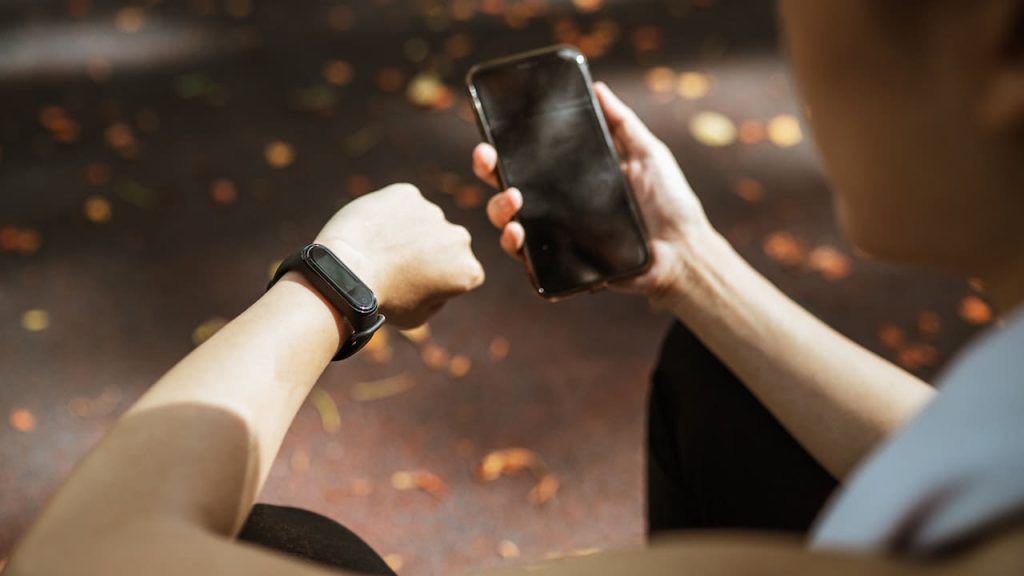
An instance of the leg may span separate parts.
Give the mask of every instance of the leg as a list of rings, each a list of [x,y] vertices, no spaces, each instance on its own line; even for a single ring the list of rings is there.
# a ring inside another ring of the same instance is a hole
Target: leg
[[[356,535],[333,520],[306,510],[262,504],[256,504],[239,535],[239,540],[251,543],[343,570],[376,576],[395,576],[384,560],[367,544]]]
[[[673,530],[729,527],[805,532],[838,483],[797,443],[735,376],[682,324],[676,323],[666,339],[652,381],[648,419],[648,526],[650,535]]]

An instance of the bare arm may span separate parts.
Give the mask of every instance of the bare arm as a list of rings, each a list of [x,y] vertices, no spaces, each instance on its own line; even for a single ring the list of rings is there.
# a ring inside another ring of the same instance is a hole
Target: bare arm
[[[252,306],[169,371],[133,406],[75,471],[47,507],[14,554],[11,567],[13,572],[84,573],[117,573],[104,570],[111,558],[131,552],[123,543],[127,540],[148,548],[147,559],[165,566],[181,566],[175,543],[155,536],[152,546],[137,535],[173,533],[209,548],[234,536],[248,514],[296,412],[351,328],[297,273],[290,273]],[[482,269],[471,252],[467,230],[447,223],[440,210],[409,186],[394,186],[349,204],[325,228],[316,241],[328,246],[377,293],[382,310],[400,327],[420,323],[446,299],[476,287],[483,279]],[[150,573],[156,564],[125,573]]]
[[[682,250],[679,280],[659,301],[684,322],[746,385],[800,443],[834,476],[841,479],[862,459],[917,412],[933,397],[935,391],[919,379],[846,338],[799,306],[758,273],[713,230],[691,249]]]
[[[832,474],[842,479],[876,445],[920,410],[934,394],[931,388],[919,379],[845,338],[801,308],[750,267],[709,224],[701,206],[669,150],[604,84],[595,87],[614,137],[624,153],[623,166],[650,232],[653,260],[650,272],[618,288],[648,296],[655,304],[669,309],[730,367],[793,436]],[[524,229],[512,219],[522,205],[522,195],[512,188],[494,196],[487,209],[493,224],[502,229],[501,246],[515,256],[524,243]],[[474,153],[474,169],[481,178],[496,186],[494,148],[481,144]]]

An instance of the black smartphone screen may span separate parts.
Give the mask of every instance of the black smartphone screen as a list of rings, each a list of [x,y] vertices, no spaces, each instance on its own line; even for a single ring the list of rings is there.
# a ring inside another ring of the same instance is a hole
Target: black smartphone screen
[[[556,297],[638,273],[646,267],[649,258],[644,233],[604,121],[597,108],[584,58],[572,48],[563,48],[480,68],[471,74],[470,82],[486,134],[497,150],[502,184],[519,188],[525,201],[518,218],[526,231],[526,262],[537,290],[546,297]]]

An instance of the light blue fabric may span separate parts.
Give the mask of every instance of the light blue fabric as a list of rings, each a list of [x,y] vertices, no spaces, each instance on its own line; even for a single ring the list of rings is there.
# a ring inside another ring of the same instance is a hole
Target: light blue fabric
[[[811,547],[863,551],[886,551],[913,554],[925,554],[956,543],[998,523],[1018,519],[1024,522],[1024,311],[1020,311],[1001,328],[994,328],[969,348],[939,382],[940,393],[925,410],[871,456],[850,477],[819,518],[811,537]]]

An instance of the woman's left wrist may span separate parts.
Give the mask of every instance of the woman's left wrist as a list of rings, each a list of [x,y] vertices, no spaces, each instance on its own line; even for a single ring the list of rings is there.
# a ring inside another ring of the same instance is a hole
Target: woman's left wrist
[[[379,307],[383,307],[386,296],[386,286],[382,275],[373,261],[361,250],[352,243],[338,238],[328,238],[324,239],[318,238],[316,242],[325,246],[332,251],[339,260],[343,263],[374,293]]]
[[[321,326],[324,332],[328,334],[336,335],[337,341],[333,343],[335,350],[351,337],[353,330],[349,323],[342,313],[338,310],[300,272],[293,270],[287,273],[271,289],[267,296],[274,297],[279,297],[288,301],[287,310],[288,315],[303,315],[304,320],[312,326]]]

